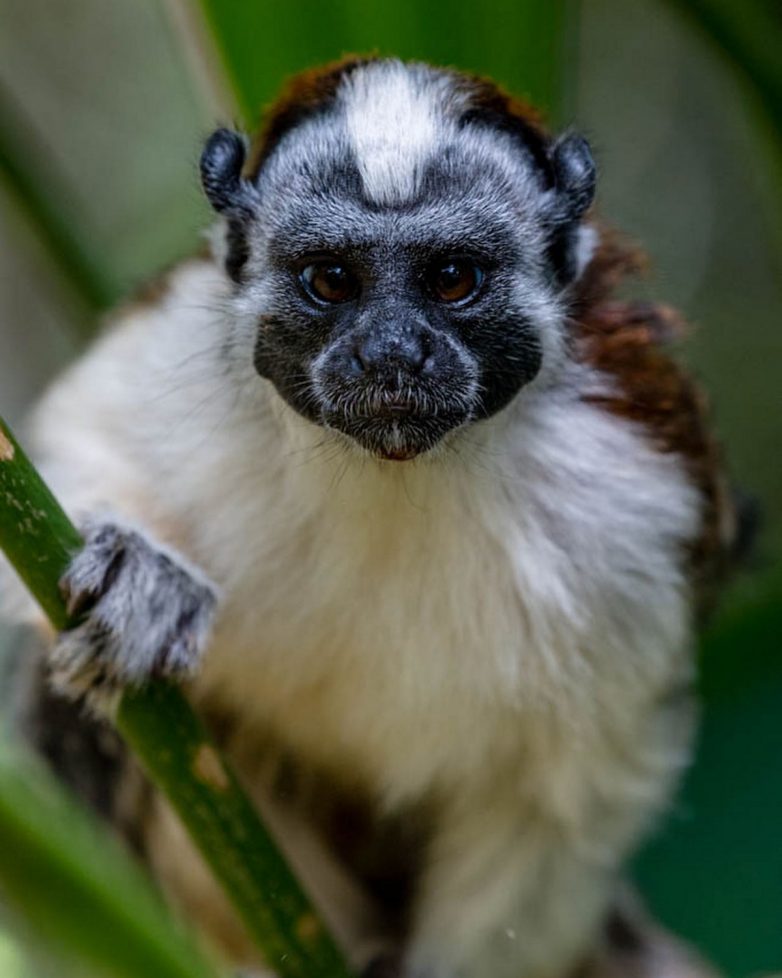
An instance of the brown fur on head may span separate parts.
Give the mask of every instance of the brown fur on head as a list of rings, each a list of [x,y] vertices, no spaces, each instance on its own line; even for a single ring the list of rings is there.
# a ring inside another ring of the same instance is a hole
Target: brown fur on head
[[[334,100],[343,81],[359,68],[382,59],[374,54],[351,54],[321,66],[298,73],[289,79],[274,102],[264,113],[263,121],[253,141],[246,166],[246,175],[251,179],[257,177],[262,166],[286,133],[310,116],[323,110]],[[516,127],[529,135],[532,148],[540,165],[548,166],[542,147],[549,137],[541,113],[527,101],[508,92],[492,80],[477,74],[462,72],[453,68],[451,72],[455,88],[463,93],[466,111],[506,128]]]
[[[342,58],[318,67],[300,72],[289,79],[272,105],[264,114],[263,122],[253,142],[247,165],[247,174],[251,179],[256,177],[264,162],[275,148],[285,133],[302,122],[309,116],[324,109],[335,97],[341,82],[355,70],[375,59],[370,55],[348,55]]]

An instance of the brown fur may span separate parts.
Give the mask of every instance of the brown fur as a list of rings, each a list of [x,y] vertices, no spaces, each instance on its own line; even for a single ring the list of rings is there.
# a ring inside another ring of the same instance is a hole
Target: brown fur
[[[316,68],[304,71],[289,79],[279,96],[265,116],[264,122],[253,143],[246,169],[246,175],[251,179],[255,177],[263,164],[285,134],[309,116],[323,108],[333,100],[342,79],[357,68],[375,59],[371,56],[360,56],[352,55]]]
[[[499,125],[521,138],[540,169],[553,181],[548,151],[549,135],[544,124],[543,116],[528,102],[507,92],[492,80],[476,75],[457,73],[454,78],[467,96],[467,113],[475,113],[476,118]]]
[[[722,474],[720,452],[709,428],[707,405],[703,393],[672,356],[671,344],[687,333],[686,325],[675,311],[666,305],[613,299],[612,294],[624,277],[644,267],[644,257],[609,231],[575,290],[572,318],[572,332],[577,357],[616,380],[615,393],[589,398],[611,412],[643,426],[659,451],[681,454],[694,482],[702,494],[704,502],[701,532],[691,547],[691,566],[701,610],[708,608],[714,588],[727,570],[736,522],[733,504]]]
[[[542,138],[546,137],[543,116],[538,110],[525,100],[506,91],[492,80],[475,74],[464,74],[460,72],[457,76],[466,86],[471,107],[486,112],[508,115],[516,118],[535,131]]]
[[[263,164],[286,133],[309,116],[326,107],[334,98],[342,80],[356,69],[378,58],[373,55],[348,55],[341,59],[300,73],[290,78],[279,96],[267,112],[259,132],[253,142],[245,172],[247,177],[251,179],[257,176]],[[454,71],[454,81],[467,97],[467,109],[481,113],[485,117],[508,117],[523,131],[538,162],[547,165],[543,157],[543,147],[547,137],[540,114],[528,103],[506,92],[490,79]]]

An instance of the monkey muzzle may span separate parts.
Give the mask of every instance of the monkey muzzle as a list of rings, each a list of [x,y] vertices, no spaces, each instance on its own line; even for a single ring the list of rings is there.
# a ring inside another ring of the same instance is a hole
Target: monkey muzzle
[[[380,329],[342,337],[323,351],[313,364],[312,376],[314,393],[319,402],[321,423],[347,435],[375,456],[388,460],[405,461],[430,450],[447,434],[471,420],[477,405],[478,371],[473,358],[448,337],[428,329],[403,328],[399,329]]]

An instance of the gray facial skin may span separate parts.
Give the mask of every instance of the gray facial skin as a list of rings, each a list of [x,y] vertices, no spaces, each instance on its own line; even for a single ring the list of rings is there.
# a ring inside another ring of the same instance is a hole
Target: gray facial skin
[[[531,148],[517,135],[465,112],[441,119],[442,143],[415,162],[415,177],[403,193],[379,200],[370,193],[338,104],[285,133],[252,181],[240,176],[246,149],[239,135],[220,129],[207,144],[202,159],[202,178],[210,202],[229,219],[228,271],[258,310],[254,366],[295,410],[313,422],[337,430],[377,457],[403,461],[428,451],[451,431],[494,414],[539,374],[551,337],[546,336],[572,271],[578,220],[592,199],[595,172],[585,141],[573,136]]]

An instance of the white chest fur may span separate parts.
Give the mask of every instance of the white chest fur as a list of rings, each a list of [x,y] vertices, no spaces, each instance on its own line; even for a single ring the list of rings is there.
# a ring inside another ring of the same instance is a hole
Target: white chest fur
[[[521,402],[501,418],[466,433],[453,451],[415,464],[375,463],[330,444],[323,458],[318,431],[285,417],[286,441],[270,440],[263,460],[208,505],[215,515],[196,540],[196,555],[226,588],[222,625],[202,678],[205,688],[228,699],[240,714],[272,723],[293,746],[325,762],[358,769],[393,803],[443,780],[452,784],[503,752],[516,758],[523,740],[529,747],[546,716],[577,729],[608,714],[616,701],[626,711],[638,697],[667,682],[687,640],[688,613],[681,563],[681,544],[694,533],[697,503],[676,459],[653,453],[637,432],[571,396],[560,399],[550,392]]]

